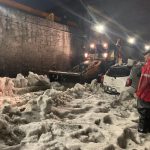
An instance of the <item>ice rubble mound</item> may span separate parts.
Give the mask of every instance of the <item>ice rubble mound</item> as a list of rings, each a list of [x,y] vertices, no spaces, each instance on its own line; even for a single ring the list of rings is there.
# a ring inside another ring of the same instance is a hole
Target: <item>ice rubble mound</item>
[[[82,85],[78,83],[73,87],[74,88],[68,89],[66,90],[66,94],[74,97],[75,98],[81,98],[83,95],[84,90],[85,92],[85,87]]]
[[[28,80],[26,79],[25,78],[22,74],[17,74],[17,76],[14,80],[13,78],[14,86],[18,88],[24,87],[27,87],[28,83]]]
[[[22,74],[18,74],[16,78],[14,80],[13,78],[14,85],[15,87],[20,88],[30,86],[41,86],[50,84],[50,82],[47,76],[45,75],[39,75],[32,72],[29,72],[29,75],[26,77],[25,78]]]
[[[32,96],[32,99],[28,101],[25,107],[24,114],[24,115],[30,123],[30,120],[32,120],[32,118],[36,118],[34,119],[37,120],[48,118],[52,118],[54,117],[52,113],[52,107],[64,106],[66,103],[71,101],[72,99],[72,97],[68,95],[64,92],[62,91],[58,91],[54,89],[49,89],[39,95],[35,96],[37,95]],[[40,115],[37,115],[38,114]]]
[[[114,149],[124,149],[129,147],[128,142],[132,142],[136,148],[140,142],[139,136],[136,135],[137,131],[133,128],[128,128],[132,125],[136,125],[131,122],[132,117],[137,114],[134,113],[135,109],[133,105],[135,101],[120,101],[116,98],[107,94],[104,94],[102,89],[95,79],[89,84],[82,85],[78,83],[72,88],[65,91],[57,90],[61,87],[59,83],[53,83],[50,89],[43,91],[30,93],[22,95],[24,102],[16,108],[9,105],[5,105],[1,110],[0,122],[0,149],[2,149],[1,145],[10,146],[12,145],[19,149],[25,150],[29,149],[36,150],[41,150],[45,149],[50,150],[86,150],[90,150],[94,147],[94,149],[103,149],[107,150]],[[99,143],[104,146],[96,148]],[[91,145],[92,148],[87,147]]]
[[[0,149],[2,149],[2,147],[7,145],[8,146],[12,146],[20,144],[22,140],[25,136],[25,133],[18,128],[17,124],[24,123],[20,121],[23,121],[23,118],[20,118],[20,114],[21,115],[18,109],[13,108],[9,105],[5,105],[1,108],[0,121],[0,140],[1,144],[0,145]],[[21,119],[18,119],[19,118]]]
[[[14,91],[15,93],[16,88],[24,88],[28,91],[25,92],[29,92],[33,90],[34,88],[33,89],[31,88],[30,90],[30,87],[37,87],[44,86],[42,87],[46,86],[48,87],[50,86],[50,82],[47,76],[45,75],[39,75],[32,73],[34,72],[29,72],[29,75],[26,77],[25,77],[21,74],[17,74],[17,77],[12,79],[13,78],[3,77],[5,78],[0,78],[0,96],[13,96]],[[63,89],[63,87],[60,87],[58,84],[54,83],[56,84],[52,84],[52,87],[56,88],[59,89],[57,88]],[[38,90],[38,88],[37,88],[34,90]]]
[[[11,79],[12,78],[5,77],[4,78],[0,78],[0,96],[6,96],[10,95],[11,97],[13,94],[14,84]]]

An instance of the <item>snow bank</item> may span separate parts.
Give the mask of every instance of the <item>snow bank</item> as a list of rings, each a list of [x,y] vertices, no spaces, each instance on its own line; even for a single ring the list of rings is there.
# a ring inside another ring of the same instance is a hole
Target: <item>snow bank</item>
[[[74,87],[64,91],[64,87],[57,83],[51,84],[50,88],[44,91],[29,93],[19,96],[21,102],[16,107],[6,104],[1,107],[0,118],[0,149],[8,149],[12,150],[15,149],[26,150],[30,149],[35,150],[99,150],[97,149],[106,150],[115,150],[125,149],[129,150],[134,149],[150,149],[150,142],[149,144],[150,135],[141,136],[137,131],[137,124],[138,114],[136,108],[136,100],[134,99],[126,100],[118,99],[118,96],[109,95],[105,93],[95,79],[89,84],[82,85],[78,83]],[[34,75],[35,79],[32,83],[37,83]],[[19,74],[19,78],[24,79]]]

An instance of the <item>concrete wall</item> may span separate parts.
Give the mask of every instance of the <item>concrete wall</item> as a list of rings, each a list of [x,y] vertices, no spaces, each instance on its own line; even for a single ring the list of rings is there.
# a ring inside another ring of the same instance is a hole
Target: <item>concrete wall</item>
[[[18,73],[27,73],[28,71],[32,71],[38,73],[46,73],[50,69],[54,67],[59,70],[65,71],[69,69],[76,63],[78,63],[81,52],[83,42],[82,38],[78,36],[78,31],[69,29],[67,26],[58,24],[45,19],[30,15],[20,11],[2,6],[0,6],[0,75],[14,75]]]

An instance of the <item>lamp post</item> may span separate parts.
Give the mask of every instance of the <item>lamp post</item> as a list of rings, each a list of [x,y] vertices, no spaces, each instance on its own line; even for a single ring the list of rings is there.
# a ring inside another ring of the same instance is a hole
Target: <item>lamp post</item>
[[[94,27],[94,31],[95,31],[99,33],[105,33],[106,29],[106,27],[102,24],[98,24],[94,25],[93,29]]]
[[[128,43],[132,45],[136,43],[136,38],[134,37],[128,37],[127,40]]]

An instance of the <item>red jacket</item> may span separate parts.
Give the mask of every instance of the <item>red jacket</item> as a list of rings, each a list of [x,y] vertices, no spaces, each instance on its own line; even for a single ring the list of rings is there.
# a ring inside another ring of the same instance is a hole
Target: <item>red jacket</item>
[[[150,102],[150,59],[149,59],[146,64],[142,67],[142,71],[138,87],[137,92],[137,94],[138,98],[139,98],[144,101],[146,102]]]

